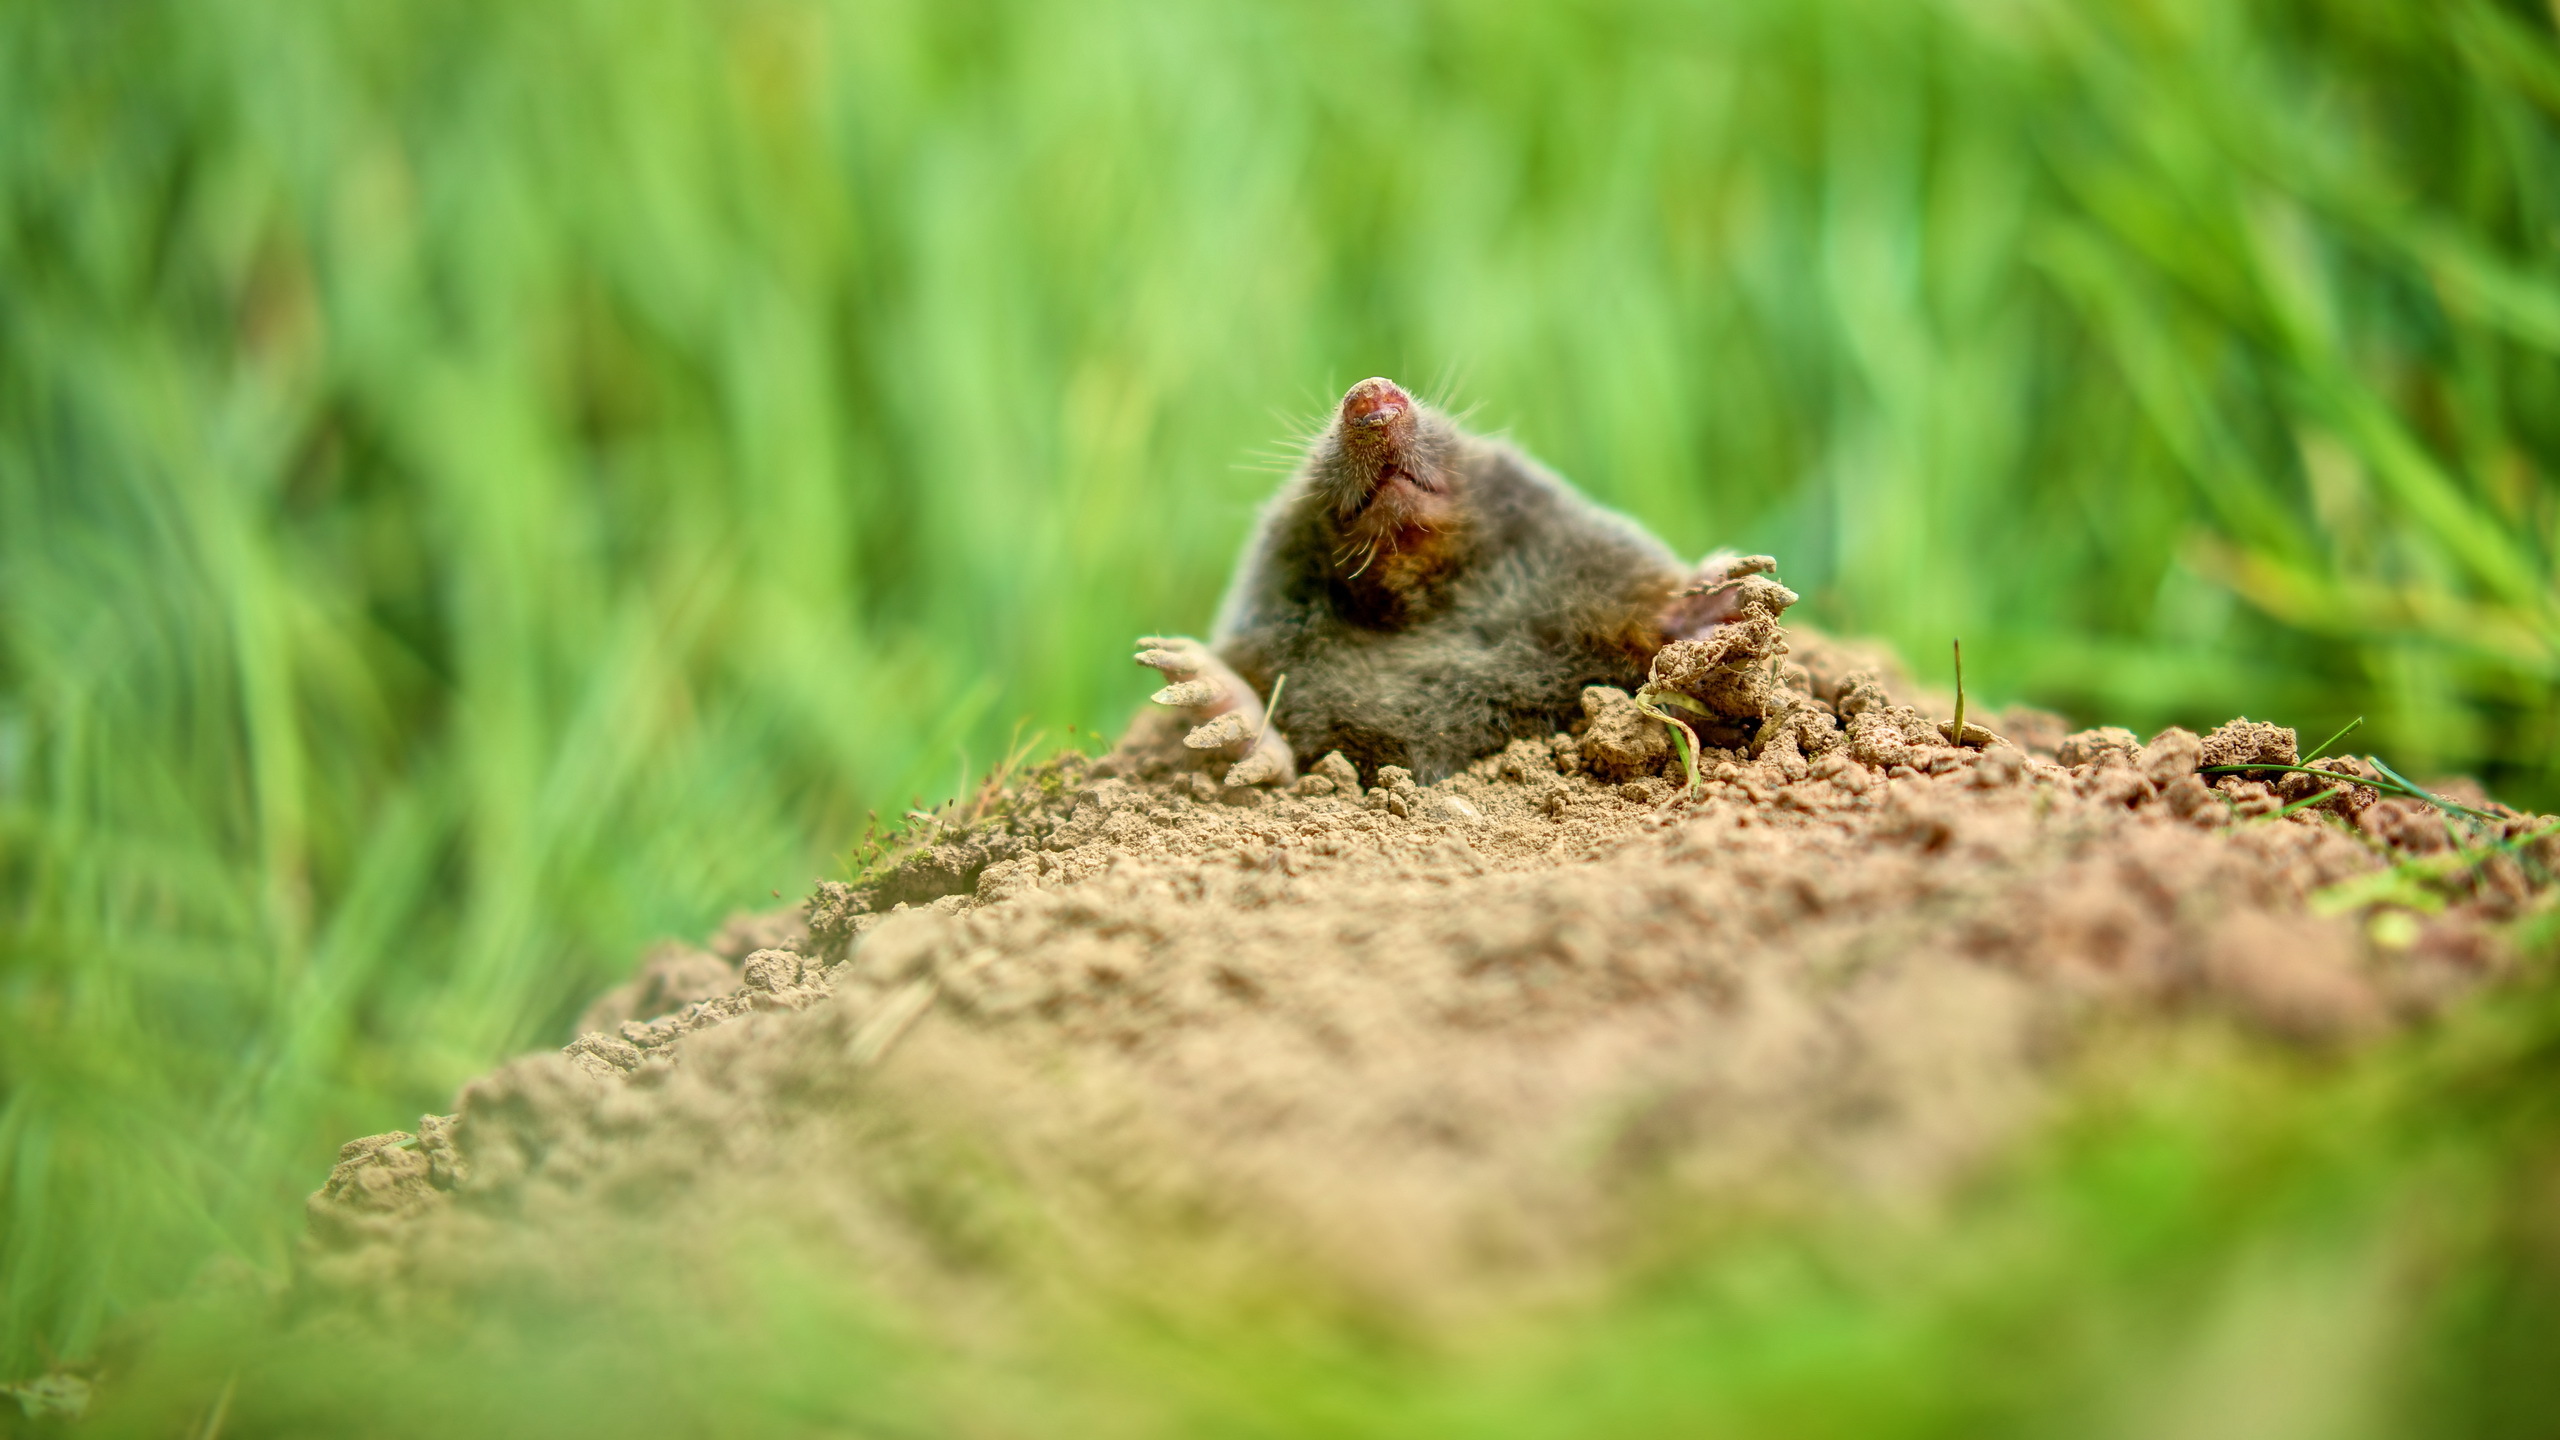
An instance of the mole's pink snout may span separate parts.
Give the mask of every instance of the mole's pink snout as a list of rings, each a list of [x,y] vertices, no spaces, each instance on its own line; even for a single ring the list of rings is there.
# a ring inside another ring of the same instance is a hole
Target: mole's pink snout
[[[1339,421],[1347,434],[1361,436],[1379,434],[1397,420],[1410,414],[1415,406],[1410,396],[1394,382],[1383,377],[1371,377],[1353,386],[1342,401]]]

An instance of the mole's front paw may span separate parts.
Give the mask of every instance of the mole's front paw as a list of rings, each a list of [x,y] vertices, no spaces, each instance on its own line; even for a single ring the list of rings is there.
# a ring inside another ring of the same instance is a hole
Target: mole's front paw
[[[1696,639],[1739,614],[1742,582],[1753,576],[1773,573],[1777,564],[1771,556],[1742,556],[1722,549],[1704,558],[1685,586],[1673,596],[1658,618],[1667,640]]]
[[[1136,663],[1160,671],[1170,683],[1150,697],[1156,703],[1199,712],[1204,716],[1230,713],[1235,692],[1243,688],[1226,668],[1197,641],[1182,637],[1142,637]]]
[[[1160,671],[1168,681],[1151,699],[1186,713],[1195,724],[1182,743],[1189,748],[1231,758],[1227,785],[1280,784],[1295,778],[1294,760],[1286,741],[1268,722],[1262,698],[1201,643],[1182,637],[1143,638],[1136,662]]]

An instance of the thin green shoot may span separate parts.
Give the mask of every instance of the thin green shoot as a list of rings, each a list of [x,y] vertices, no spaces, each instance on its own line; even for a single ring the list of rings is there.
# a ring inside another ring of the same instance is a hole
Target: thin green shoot
[[[2372,765],[2405,790],[2409,796],[2449,812],[2485,823],[2496,824],[2500,817],[2446,800],[2416,785],[2394,770],[2377,756],[2371,760]]]
[[[1700,744],[1692,728],[1660,706],[1667,704],[1677,706],[1703,716],[1711,713],[1701,704],[1685,695],[1649,682],[1637,691],[1634,698],[1641,711],[1669,727],[1673,742],[1680,755],[1687,781],[1688,793],[1695,794],[1701,790],[1703,783],[1698,764]]]
[[[2385,793],[2413,799],[2478,822],[2495,824],[2500,817],[2443,799],[2400,776],[2378,758],[2370,762],[2383,773],[2378,777],[2346,777],[2353,782]],[[2340,778],[2340,772],[2315,768],[2302,764],[2245,763],[2232,765],[2204,767],[2199,773],[2210,775],[2283,773],[2311,774],[2328,779]]]
[[[1966,701],[1963,674],[1960,638],[1951,640],[1954,666],[1955,700],[1950,736],[1953,743],[1959,747],[1964,744]]]
[[[2330,799],[2348,792],[2353,785],[2338,785],[2309,797],[2292,802],[2261,818],[2264,822],[2285,819],[2299,811],[2316,806]]]
[[[1267,731],[1274,722],[1272,717],[1276,715],[1278,703],[1284,690],[1288,676],[1284,672],[1274,680],[1272,691],[1266,701],[1264,709],[1264,727]],[[1261,738],[1258,733],[1255,740],[1257,747]]]
[[[2301,763],[2308,764],[2317,759],[2341,739],[2362,725],[2364,717],[2358,716],[2329,737],[2307,754],[2301,757]]]

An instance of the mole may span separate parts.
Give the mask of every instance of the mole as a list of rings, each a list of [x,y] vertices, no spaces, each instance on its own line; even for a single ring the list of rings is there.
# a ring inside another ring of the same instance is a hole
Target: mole
[[[1672,640],[1696,638],[1729,618],[1732,584],[1772,562],[1719,552],[1692,568],[1633,520],[1599,506],[1510,444],[1475,435],[1381,376],[1353,385],[1264,513],[1241,558],[1208,644],[1177,637],[1142,640],[1138,662],[1162,671],[1170,682],[1153,697],[1195,724],[1184,744],[1231,760],[1227,784],[1274,784],[1294,778],[1297,757],[1339,752],[1371,783],[1381,767],[1399,765],[1427,784],[1519,738],[1548,737],[1580,714],[1584,686],[1640,687],[1655,653]]]

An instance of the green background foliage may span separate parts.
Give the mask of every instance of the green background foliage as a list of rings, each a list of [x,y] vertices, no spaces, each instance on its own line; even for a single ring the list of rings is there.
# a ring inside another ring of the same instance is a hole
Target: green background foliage
[[[405,1122],[499,1055],[544,1040],[646,942],[806,888],[876,810],[949,795],[1014,728],[1110,732],[1144,691],[1126,642],[1206,624],[1233,552],[1298,436],[1350,380],[1387,372],[1472,412],[1686,550],[1771,550],[1818,623],[1893,639],[1929,677],[1961,634],[1975,692],[2142,728],[2253,713],[2324,733],[2352,715],[2403,770],[2474,771],[2516,801],[2559,802],[2560,51],[2547,10],[2490,0],[1768,0],[1233,6],[1003,0],[137,0],[0,9],[0,1206],[0,1372],[93,1346],[105,1322],[226,1256],[272,1273],[335,1140]]]

